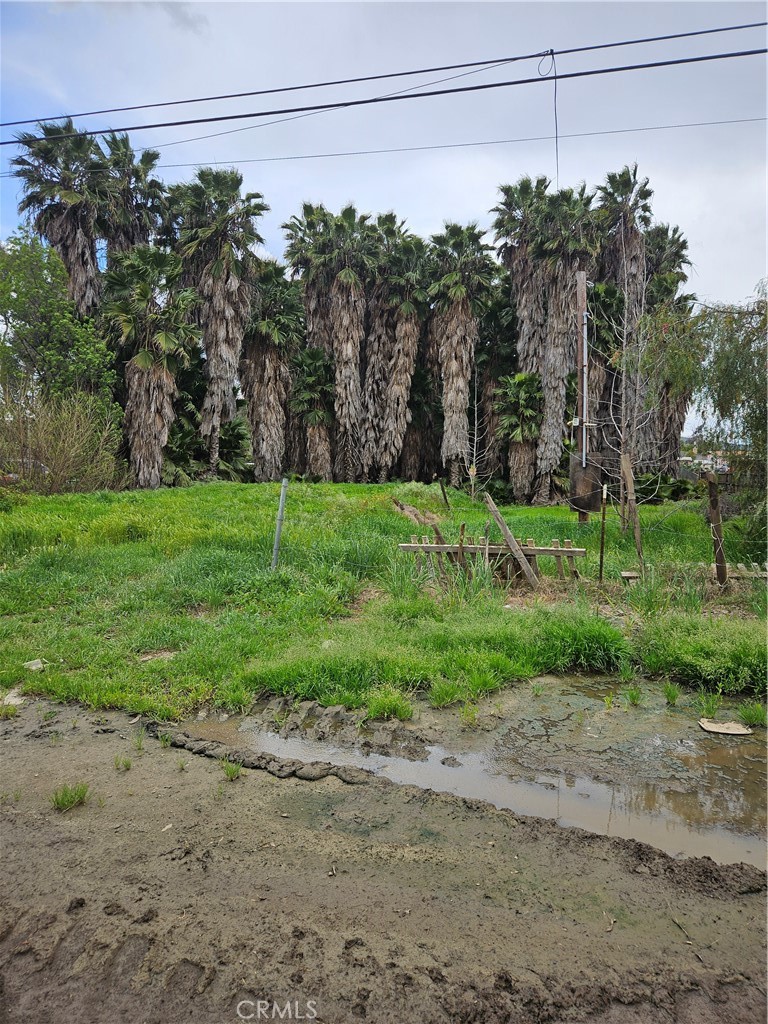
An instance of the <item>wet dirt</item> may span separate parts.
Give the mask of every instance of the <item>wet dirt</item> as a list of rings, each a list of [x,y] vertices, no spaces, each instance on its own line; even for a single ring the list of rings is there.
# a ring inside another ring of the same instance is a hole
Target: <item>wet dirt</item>
[[[393,781],[486,801],[521,814],[550,818],[567,827],[646,842],[674,856],[709,856],[721,863],[745,862],[764,868],[766,821],[766,753],[764,729],[745,737],[706,734],[698,725],[699,713],[690,697],[682,696],[678,707],[668,707],[659,685],[644,683],[641,705],[632,706],[618,694],[615,680],[545,677],[535,682],[536,697],[528,686],[511,689],[480,705],[476,722],[469,727],[455,709],[436,710],[420,703],[413,722],[364,723],[364,713],[274,698],[243,719],[207,715],[184,726],[193,735],[293,759],[359,766]],[[736,715],[726,701],[720,717]],[[604,701],[608,694],[614,695],[610,708]]]
[[[601,1024],[762,1024],[765,1020],[765,874],[747,865],[721,866],[706,858],[677,860],[637,841],[599,836],[473,800],[394,783],[358,769],[305,764],[247,750],[237,729],[238,748],[192,737],[186,730],[162,727],[137,740],[139,724],[120,712],[99,715],[34,700],[0,726],[0,1023],[115,1024],[235,1024],[242,1019],[312,1019],[330,1024],[365,1021],[381,1024],[518,1024],[588,1020]],[[82,781],[90,785],[88,803],[62,814],[50,807],[54,788]],[[246,764],[239,779],[228,783],[220,764],[226,755]],[[427,716],[412,726],[414,745],[430,737]],[[117,771],[115,757],[131,758],[130,770]],[[231,722],[197,723],[226,730]],[[482,745],[483,726],[471,740]]]

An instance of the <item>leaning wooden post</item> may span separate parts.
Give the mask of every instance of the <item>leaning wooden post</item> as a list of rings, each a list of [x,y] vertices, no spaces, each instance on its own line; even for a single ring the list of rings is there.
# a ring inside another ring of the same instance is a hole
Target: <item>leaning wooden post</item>
[[[635,544],[641,570],[643,570],[643,553],[639,517],[637,508],[633,472],[630,458],[628,454],[621,454],[621,474],[624,481],[628,516],[632,523],[633,527]]]
[[[486,491],[483,498],[490,512],[500,529],[504,540],[507,546],[519,565],[532,589],[538,589],[539,583],[525,555],[509,529],[490,495]]]
[[[708,482],[710,517],[713,540],[716,571],[718,584],[723,588],[728,584],[728,575],[723,542],[722,523],[719,506],[719,497],[717,479],[713,472],[708,472],[706,477]]]

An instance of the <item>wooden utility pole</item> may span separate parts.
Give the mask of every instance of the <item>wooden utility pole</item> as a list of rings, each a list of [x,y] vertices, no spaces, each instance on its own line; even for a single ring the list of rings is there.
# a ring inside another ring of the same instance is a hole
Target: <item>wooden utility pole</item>
[[[585,271],[577,271],[576,276],[577,304],[577,374],[578,388],[577,411],[577,451],[582,471],[586,470],[588,445],[588,431],[587,427],[588,411],[588,399],[587,376],[588,359],[587,344],[588,337],[587,328],[587,280]],[[589,522],[589,515],[587,511],[578,510],[578,522]],[[581,480],[588,479],[583,471]]]
[[[708,472],[706,477],[708,483],[710,518],[712,531],[716,572],[718,584],[723,588],[728,584],[728,575],[723,542],[722,524],[719,506],[719,496],[717,478],[713,472]]]

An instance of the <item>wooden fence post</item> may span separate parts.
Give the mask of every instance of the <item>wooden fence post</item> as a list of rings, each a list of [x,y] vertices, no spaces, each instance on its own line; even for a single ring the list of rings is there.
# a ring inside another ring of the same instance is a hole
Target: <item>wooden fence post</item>
[[[728,574],[723,541],[722,524],[719,506],[719,497],[717,479],[713,472],[708,472],[706,477],[708,482],[710,516],[714,548],[714,552],[717,580],[720,587],[725,587],[728,582]]]
[[[537,590],[539,585],[538,580],[520,546],[512,534],[490,495],[485,491],[484,498],[487,506],[500,529],[505,542],[507,546],[519,565],[532,589]]]

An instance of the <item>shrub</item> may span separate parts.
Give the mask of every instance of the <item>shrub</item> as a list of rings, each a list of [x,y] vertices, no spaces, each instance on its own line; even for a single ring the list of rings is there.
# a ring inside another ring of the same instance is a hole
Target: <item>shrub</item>
[[[28,488],[43,494],[94,490],[122,486],[125,469],[117,456],[121,440],[115,409],[90,395],[75,391],[62,396],[46,397],[39,392],[4,387],[0,404],[0,471],[9,475]]]

